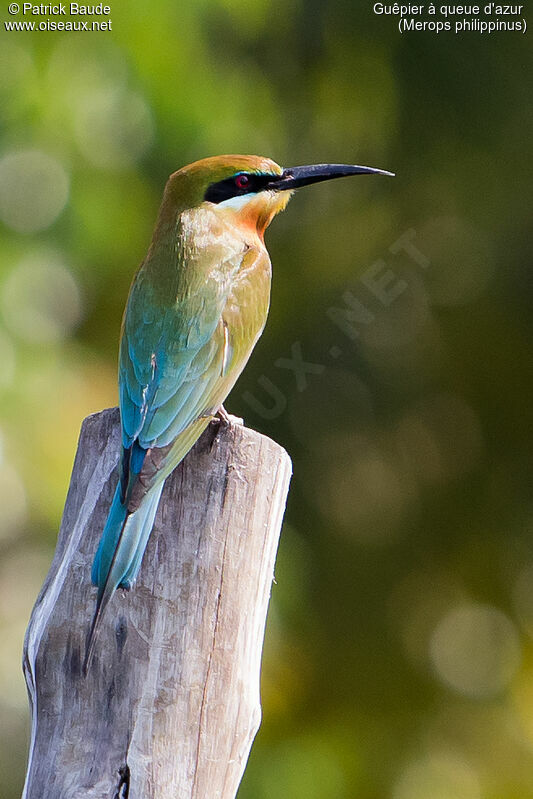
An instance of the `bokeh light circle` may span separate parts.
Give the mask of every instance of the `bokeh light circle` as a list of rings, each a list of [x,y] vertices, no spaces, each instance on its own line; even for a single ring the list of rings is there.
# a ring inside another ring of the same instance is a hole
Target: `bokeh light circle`
[[[9,329],[20,338],[30,343],[52,344],[68,336],[81,319],[82,305],[79,288],[72,274],[63,263],[60,257],[54,253],[43,252],[34,254],[25,259],[13,270],[4,283],[1,295],[1,306],[4,320]]]
[[[21,233],[32,233],[46,229],[55,221],[65,206],[69,193],[69,179],[63,166],[53,157],[39,150],[27,150],[5,154],[0,160],[0,219],[10,228]]]
[[[111,169],[118,169],[128,167],[136,163],[152,142],[154,133],[152,114],[145,100],[138,94],[128,90],[116,88],[89,92],[77,106],[75,120],[75,130],[78,146],[87,160],[96,166]]]
[[[518,670],[521,660],[521,647],[518,634],[511,620],[497,608],[487,605],[471,603],[456,608],[448,612],[435,628],[430,643],[430,656],[436,673],[442,682],[459,694],[482,698],[497,695],[506,689]]]
[[[393,799],[480,799],[481,793],[478,777],[474,770],[466,763],[457,757],[446,753],[435,753],[409,764],[400,777],[393,792]]]

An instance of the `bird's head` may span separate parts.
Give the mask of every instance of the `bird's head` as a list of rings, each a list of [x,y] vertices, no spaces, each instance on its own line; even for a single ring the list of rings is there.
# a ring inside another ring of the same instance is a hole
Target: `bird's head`
[[[209,203],[217,207],[218,212],[231,217],[234,223],[251,227],[261,236],[276,214],[285,208],[294,190],[302,186],[335,178],[359,174],[376,174],[391,175],[392,173],[368,167],[336,164],[323,164],[283,168],[270,159],[264,157],[244,155],[226,155],[202,159],[182,168],[169,177],[165,191],[164,206],[176,213]]]

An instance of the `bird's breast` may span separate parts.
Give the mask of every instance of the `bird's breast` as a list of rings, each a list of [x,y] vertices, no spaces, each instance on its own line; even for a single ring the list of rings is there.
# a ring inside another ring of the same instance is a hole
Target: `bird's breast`
[[[265,324],[269,306],[271,273],[270,260],[264,244],[256,232],[248,228],[231,224],[229,217],[216,212],[216,206],[206,204],[180,214],[173,259],[163,258],[146,266],[152,270],[150,285],[157,296],[159,313],[166,313],[169,327],[176,327],[178,331],[177,344],[191,350],[200,345],[208,330],[223,330],[226,324],[232,352],[236,360],[249,355]]]
[[[240,266],[233,280],[223,313],[223,318],[233,330],[240,331],[243,336],[250,336],[255,340],[265,325],[270,299],[271,269],[269,256],[264,247],[250,247],[243,254]]]

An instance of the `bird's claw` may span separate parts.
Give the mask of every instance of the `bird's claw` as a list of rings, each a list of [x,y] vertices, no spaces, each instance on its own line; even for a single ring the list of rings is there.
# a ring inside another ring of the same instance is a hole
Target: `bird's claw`
[[[218,419],[219,423],[228,426],[230,426],[232,422],[230,415],[228,414],[223,405],[221,405],[216,413],[215,418]]]
[[[228,427],[235,424],[242,425],[244,424],[244,420],[242,418],[231,415],[226,411],[223,405],[221,405],[214,416],[214,421],[217,421],[220,426]]]

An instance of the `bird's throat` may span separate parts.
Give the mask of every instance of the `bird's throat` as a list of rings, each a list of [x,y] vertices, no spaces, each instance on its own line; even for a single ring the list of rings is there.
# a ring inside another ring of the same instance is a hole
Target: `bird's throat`
[[[292,194],[291,191],[276,192],[272,191],[263,191],[256,194],[243,195],[221,203],[217,207],[220,213],[231,215],[232,223],[256,232],[262,240],[264,232],[276,215],[284,210]]]

